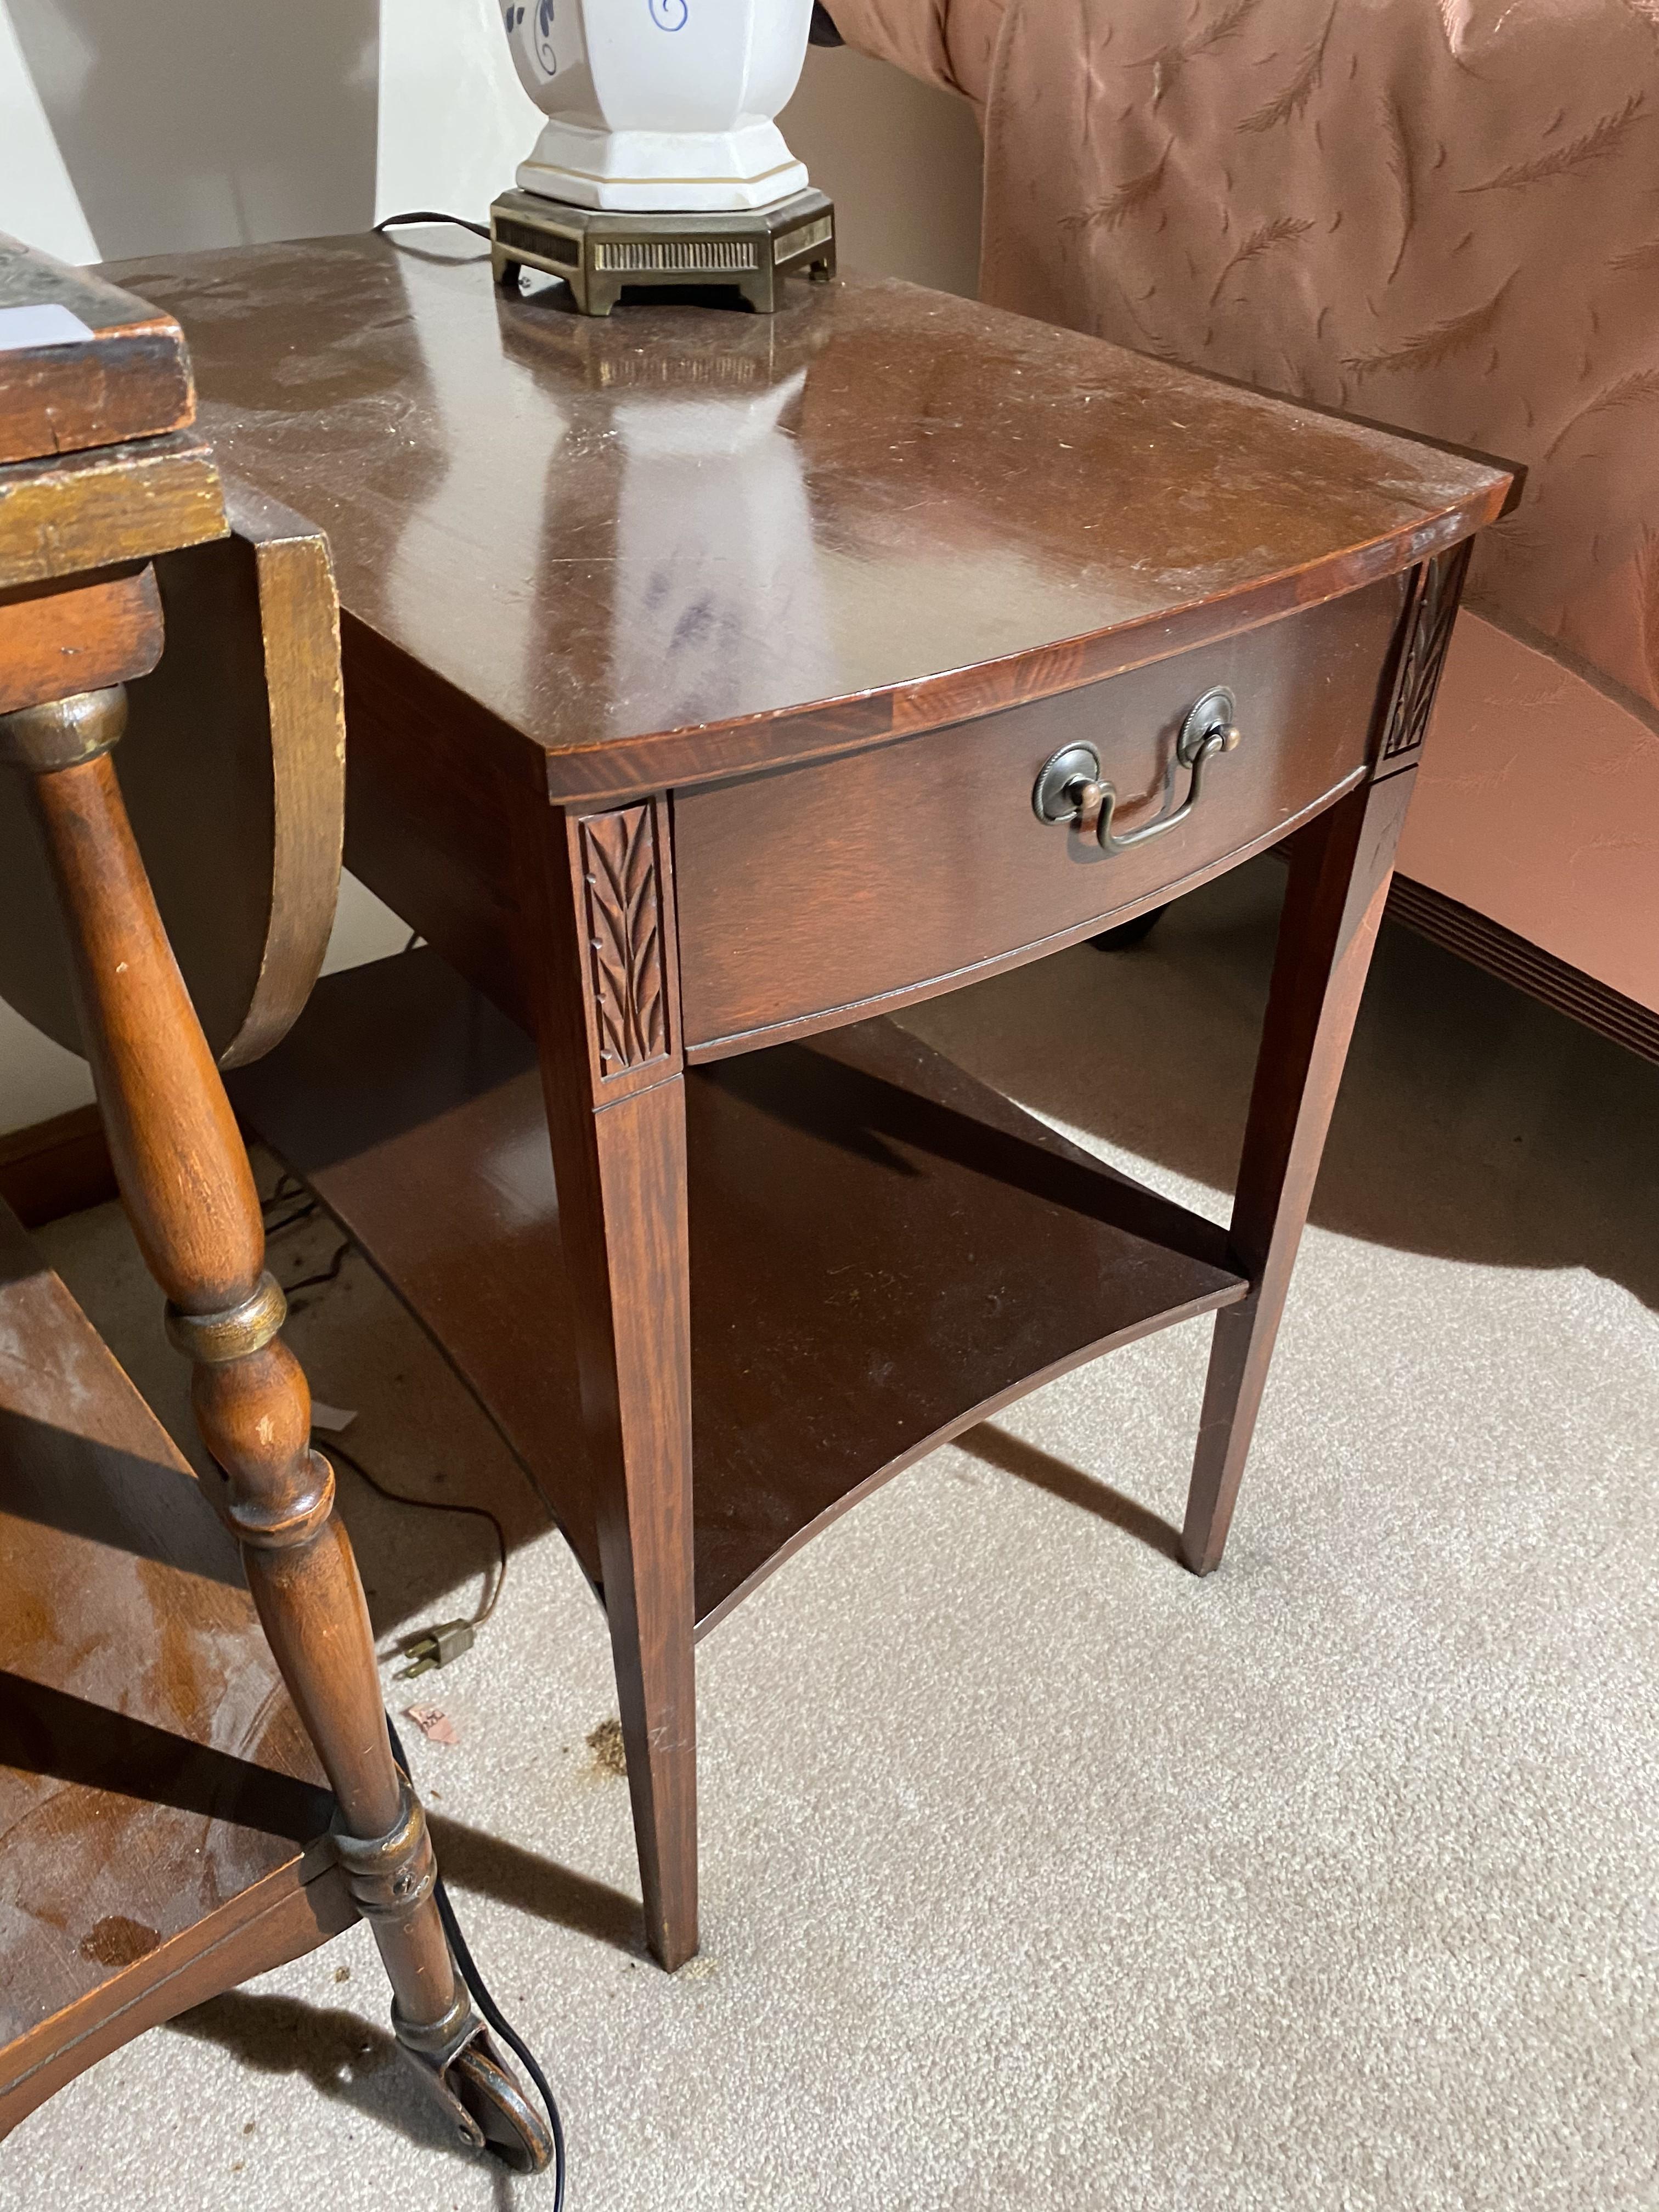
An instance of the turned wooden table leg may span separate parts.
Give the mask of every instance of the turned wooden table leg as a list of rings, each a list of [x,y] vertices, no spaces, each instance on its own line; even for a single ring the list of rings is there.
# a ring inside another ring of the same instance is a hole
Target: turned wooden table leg
[[[593,1506],[639,1855],[647,1940],[656,1958],[672,1972],[698,1948],[694,1586],[685,1111],[679,1039],[671,868],[665,808],[657,801],[582,818],[551,814],[526,834],[526,907],[538,921],[537,1019],[563,1245],[574,1295],[583,1411],[594,1486]]]
[[[372,1924],[392,1988],[398,2037],[465,2138],[528,2168],[545,2164],[551,2146],[489,2046],[455,1972],[433,1893],[435,1869],[422,1808],[392,1759],[368,1614],[348,1536],[334,1511],[333,1472],[311,1445],[309,1389],[299,1364],[280,1340],[286,1301],[265,1266],[259,1198],[227,1097],[173,955],[125,813],[111,753],[125,724],[125,696],[118,687],[0,716],[0,758],[28,774],[70,941],[82,1030],[122,1196],[148,1266],[167,1294],[168,1336],[194,1365],[192,1398],[201,1433],[223,1480],[217,1507],[239,1543],[253,1597],[279,1668],[337,1798],[337,1843],[355,1898]]]

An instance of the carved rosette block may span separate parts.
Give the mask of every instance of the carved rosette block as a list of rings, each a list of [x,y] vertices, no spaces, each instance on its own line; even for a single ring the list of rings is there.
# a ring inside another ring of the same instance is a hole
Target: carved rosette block
[[[1468,541],[1423,563],[1411,572],[1402,621],[1402,642],[1376,771],[1378,776],[1413,766],[1425,738],[1461,601],[1472,543]]]
[[[600,1080],[608,1082],[670,1055],[665,984],[665,903],[654,805],[647,804],[582,819],[580,833],[595,1036]]]

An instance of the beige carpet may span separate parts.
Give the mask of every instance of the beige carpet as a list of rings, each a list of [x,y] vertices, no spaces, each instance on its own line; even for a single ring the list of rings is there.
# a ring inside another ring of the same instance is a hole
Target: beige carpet
[[[586,1741],[614,1711],[605,1631],[574,1566],[475,1411],[359,1261],[301,1314],[293,1333],[320,1396],[361,1411],[348,1441],[380,1472],[432,1491],[458,1466],[498,1498],[519,1543],[500,1609],[470,1657],[422,1685],[461,1739],[416,1759],[473,1944],[556,2080],[570,2128],[574,2212],[742,2208],[1200,2212],[1659,2207],[1656,1446],[1659,1444],[1659,1075],[1403,934],[1389,933],[1365,1010],[1226,1566],[1201,1585],[1171,1562],[1164,1517],[1180,1517],[1207,1328],[1168,1334],[1054,1386],[910,1472],[811,1547],[701,1649],[705,1955],[672,1982],[639,1956],[626,1786]],[[74,2084],[0,2150],[6,2207],[532,2208],[546,2197],[450,2153],[392,2064],[372,1945],[361,1932],[138,2041]],[[1279,878],[1268,862],[1177,908],[1140,952],[1077,951],[916,1013],[915,1025],[1017,1097],[1176,1193],[1210,1206],[1231,1172]],[[470,1528],[383,1505],[346,1474],[341,1486],[383,1632],[469,1607],[483,1551]],[[46,1238],[54,1259],[173,1423],[182,1393],[118,1215],[66,1221]],[[330,1233],[307,1229],[279,1247],[287,1280],[328,1258]]]

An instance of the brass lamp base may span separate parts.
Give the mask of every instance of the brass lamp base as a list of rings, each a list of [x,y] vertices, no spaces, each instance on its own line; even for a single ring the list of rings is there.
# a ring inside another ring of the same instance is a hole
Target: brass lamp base
[[[730,287],[757,312],[770,313],[781,304],[783,279],[795,272],[827,283],[836,271],[835,210],[828,197],[812,189],[766,209],[726,212],[640,213],[585,209],[517,190],[502,193],[491,208],[491,253],[495,280],[503,287],[516,288],[525,266],[563,278],[582,313],[607,317],[625,289]]]

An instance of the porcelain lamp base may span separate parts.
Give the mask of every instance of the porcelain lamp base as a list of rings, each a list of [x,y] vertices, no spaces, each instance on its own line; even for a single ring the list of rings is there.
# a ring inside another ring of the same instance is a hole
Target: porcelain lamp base
[[[806,167],[792,155],[775,123],[755,118],[725,132],[614,131],[556,117],[545,124],[532,155],[516,172],[520,189],[573,205],[615,212],[703,212],[759,210],[790,199],[808,188]]]
[[[607,316],[626,289],[732,288],[757,312],[770,313],[781,304],[784,277],[794,273],[826,283],[836,275],[835,207],[825,195],[811,188],[777,205],[753,211],[641,213],[587,209],[520,190],[501,195],[491,209],[491,260],[496,283],[516,289],[524,266],[562,277],[582,313]]]

